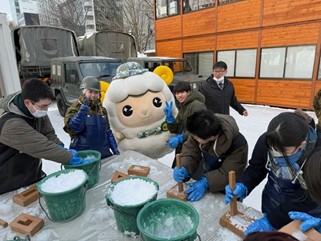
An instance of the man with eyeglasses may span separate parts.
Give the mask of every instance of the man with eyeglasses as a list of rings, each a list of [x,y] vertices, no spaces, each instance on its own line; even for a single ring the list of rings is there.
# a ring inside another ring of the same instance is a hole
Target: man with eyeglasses
[[[239,103],[235,94],[234,84],[226,77],[227,71],[227,67],[226,63],[222,61],[219,61],[213,65],[213,72],[203,84],[199,87],[199,91],[204,95],[205,99],[205,104],[207,108],[215,113],[230,115],[230,105],[234,109],[241,115],[248,116],[247,110]]]
[[[78,157],[76,151],[71,149],[67,150],[63,148],[64,144],[58,138],[47,114],[48,109],[54,98],[51,88],[43,81],[36,79],[31,79],[25,83],[21,91],[10,95],[0,100],[0,109],[4,110],[0,117],[0,194],[15,190],[21,187],[27,186],[40,180],[46,175],[42,170],[42,163],[41,158],[43,158],[64,164],[81,164],[87,161]]]

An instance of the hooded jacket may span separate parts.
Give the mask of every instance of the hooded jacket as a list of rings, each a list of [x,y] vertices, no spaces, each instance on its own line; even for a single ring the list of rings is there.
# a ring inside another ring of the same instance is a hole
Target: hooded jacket
[[[234,118],[228,115],[214,114],[219,118],[222,129],[221,133],[216,141],[207,143],[203,145],[199,143],[190,136],[183,145],[181,156],[181,160],[182,164],[187,170],[190,175],[196,172],[203,158],[203,151],[207,152],[209,155],[218,157],[221,163],[220,167],[214,170],[212,170],[204,174],[208,182],[209,190],[213,192],[223,191],[228,183],[228,172],[234,169],[236,176],[240,176],[243,172],[247,164],[248,146],[247,142],[243,135],[241,134]]]
[[[20,91],[1,99],[0,107],[5,111],[0,118],[0,194],[14,190],[32,184],[46,175],[42,172],[42,158],[65,164],[71,159],[72,153],[69,152],[57,145],[62,143],[56,135],[48,116],[37,118],[33,117],[29,111],[25,107],[22,101]]]
[[[194,113],[201,110],[205,110],[206,109],[205,102],[205,97],[199,92],[195,90],[193,90],[190,95],[188,95],[186,99],[183,103],[179,105],[179,111],[173,123],[167,123],[168,128],[171,133],[179,134],[183,132],[185,129],[185,122],[188,117]],[[188,135],[184,133],[184,140],[186,140]]]

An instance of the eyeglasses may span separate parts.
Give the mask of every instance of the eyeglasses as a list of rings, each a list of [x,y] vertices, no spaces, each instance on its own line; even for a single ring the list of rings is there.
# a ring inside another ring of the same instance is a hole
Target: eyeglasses
[[[223,73],[227,70],[215,70],[212,72],[217,73]]]
[[[43,111],[49,110],[48,109],[52,103],[48,104],[49,105],[44,105],[40,106],[35,103],[37,102],[35,102],[31,100],[30,101],[36,108],[37,109]]]

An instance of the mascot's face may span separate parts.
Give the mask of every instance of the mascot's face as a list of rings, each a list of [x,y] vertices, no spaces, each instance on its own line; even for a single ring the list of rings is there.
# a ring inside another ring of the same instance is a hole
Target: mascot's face
[[[123,101],[116,104],[116,111],[118,119],[124,126],[131,127],[139,127],[149,125],[160,120],[164,118],[163,110],[166,100],[164,94],[161,92],[154,92],[148,91],[144,94],[139,96],[129,96]]]

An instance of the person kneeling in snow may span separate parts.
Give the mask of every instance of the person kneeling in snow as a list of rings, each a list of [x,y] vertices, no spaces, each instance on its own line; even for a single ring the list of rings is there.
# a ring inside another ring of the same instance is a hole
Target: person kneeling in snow
[[[187,200],[192,201],[198,201],[204,196],[207,189],[211,192],[218,192],[223,191],[228,182],[228,172],[232,170],[235,171],[237,176],[242,175],[247,163],[248,145],[245,138],[239,131],[239,129],[233,117],[227,115],[215,114],[209,110],[201,110],[188,117],[186,121],[186,128],[191,134],[183,145],[181,155],[182,168],[175,167],[173,173],[174,180],[181,183],[185,179],[191,177],[197,181],[193,183],[187,183],[191,187],[184,191],[188,194]]]

